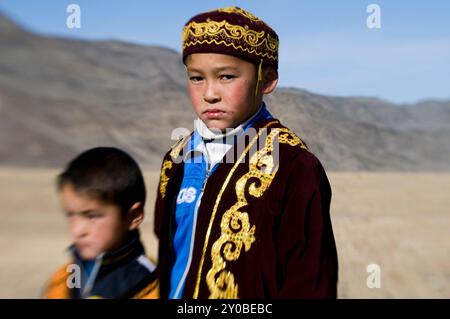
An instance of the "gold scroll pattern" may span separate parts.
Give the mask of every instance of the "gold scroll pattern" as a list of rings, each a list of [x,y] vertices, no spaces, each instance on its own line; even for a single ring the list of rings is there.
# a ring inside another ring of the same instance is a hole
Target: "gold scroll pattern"
[[[216,10],[220,12],[233,13],[238,14],[248,18],[249,19],[253,21],[262,23],[262,19],[261,21],[258,17],[247,11],[238,7],[229,6],[229,7],[222,8]]]
[[[247,26],[234,25],[224,20],[218,21],[209,20],[205,22],[190,22],[183,30],[182,36],[183,42],[183,49],[195,45],[204,43],[221,45],[222,44],[229,47],[232,46],[236,49],[246,51],[251,54],[255,54],[262,57],[267,57],[274,60],[278,60],[278,48],[279,44],[278,39],[271,37],[270,34],[263,31],[258,32],[251,29]],[[239,40],[245,43],[244,47],[240,44]]]
[[[164,199],[166,194],[167,185],[169,180],[169,178],[166,173],[166,171],[171,169],[173,165],[173,164],[172,160],[177,158],[180,154],[181,151],[189,139],[190,135],[188,135],[183,138],[179,140],[173,145],[171,149],[170,154],[171,159],[169,160],[164,160],[162,166],[160,175],[160,179],[159,190],[162,198]]]
[[[268,135],[263,149],[258,151],[250,157],[249,166],[249,171],[238,180],[235,186],[235,190],[237,197],[237,202],[232,206],[223,214],[220,225],[221,231],[221,236],[212,244],[211,254],[212,266],[206,276],[206,280],[210,293],[210,298],[217,299],[234,299],[238,298],[238,285],[232,272],[226,269],[227,262],[236,261],[239,257],[243,247],[246,252],[250,250],[251,246],[255,241],[255,225],[251,226],[248,213],[240,209],[247,205],[246,190],[248,185],[248,195],[258,198],[261,197],[271,184],[274,178],[278,168],[278,163],[274,161],[273,154],[275,137],[278,136],[278,143],[287,144],[294,146],[301,145],[299,146],[306,149],[305,145],[296,135],[286,128],[280,129],[273,129]],[[217,200],[220,201],[220,195]]]

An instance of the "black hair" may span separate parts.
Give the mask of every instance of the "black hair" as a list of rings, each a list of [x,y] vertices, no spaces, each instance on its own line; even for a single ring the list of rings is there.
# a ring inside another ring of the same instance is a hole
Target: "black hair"
[[[109,204],[117,205],[125,216],[134,203],[141,202],[143,208],[146,198],[146,192],[144,180],[142,173],[136,161],[127,153],[119,149],[111,147],[97,147],[86,151],[80,154],[69,163],[66,168],[57,178],[57,187],[60,191],[64,185],[71,184],[78,193],[90,196]]]

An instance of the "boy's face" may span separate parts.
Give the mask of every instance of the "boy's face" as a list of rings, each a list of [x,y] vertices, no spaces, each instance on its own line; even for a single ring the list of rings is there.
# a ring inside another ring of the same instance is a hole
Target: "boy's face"
[[[119,207],[114,205],[104,203],[87,195],[77,193],[73,186],[69,183],[62,186],[59,193],[62,206],[68,218],[70,233],[81,257],[85,260],[90,260],[94,259],[103,252],[114,250],[120,247],[124,243],[131,224],[121,214]]]
[[[186,59],[186,63],[188,78],[188,90],[194,110],[199,118],[210,128],[215,128],[223,131],[227,128],[234,128],[246,120],[253,115],[260,105],[262,100],[262,93],[255,97],[255,92],[257,80],[256,75],[256,67],[251,63],[230,55],[211,53],[196,53],[189,55]]]

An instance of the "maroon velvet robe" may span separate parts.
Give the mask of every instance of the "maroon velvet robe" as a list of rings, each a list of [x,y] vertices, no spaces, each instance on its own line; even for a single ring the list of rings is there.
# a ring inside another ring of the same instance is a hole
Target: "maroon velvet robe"
[[[260,121],[254,126],[258,133],[253,136],[241,137],[236,145],[245,146],[233,148],[235,160],[230,162],[230,151],[226,154],[227,162],[219,164],[216,170],[207,180],[198,214],[193,255],[182,298],[335,298],[337,293],[338,266],[336,249],[329,212],[331,196],[331,190],[325,171],[317,158],[308,151],[304,143],[276,119]],[[172,239],[175,231],[174,217],[177,197],[183,175],[183,149],[189,137],[178,141],[166,155],[163,161],[155,209],[155,232],[159,240],[159,260],[160,292],[161,298],[167,298],[170,284],[170,274],[174,259]]]

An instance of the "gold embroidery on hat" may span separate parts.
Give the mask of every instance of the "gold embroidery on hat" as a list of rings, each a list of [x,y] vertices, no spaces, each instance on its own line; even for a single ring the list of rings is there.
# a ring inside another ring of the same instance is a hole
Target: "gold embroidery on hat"
[[[213,244],[211,250],[211,255],[212,265],[206,276],[206,282],[210,291],[210,298],[238,298],[238,285],[235,281],[233,273],[226,269],[227,262],[236,261],[239,257],[243,247],[246,252],[250,250],[251,246],[255,241],[255,225],[251,226],[248,213],[244,211],[240,211],[241,208],[247,206],[246,190],[248,189],[248,194],[257,198],[261,197],[270,186],[275,176],[278,169],[278,163],[273,159],[274,143],[288,144],[292,146],[300,145],[301,148],[307,148],[304,144],[296,135],[286,128],[279,129],[275,127],[268,135],[263,149],[251,156],[249,164],[249,171],[238,180],[235,186],[235,190],[237,198],[237,202],[224,213],[221,220],[221,236]],[[213,209],[216,210],[222,194],[220,194]]]
[[[211,11],[211,12],[216,11],[228,13],[236,13],[246,17],[251,20],[257,22],[263,22],[258,17],[247,11],[238,7],[234,7],[230,6],[231,7],[227,7]]]
[[[270,36],[270,34],[263,31],[258,32],[249,28],[247,25],[243,26],[230,24],[226,20],[220,21],[213,21],[208,18],[206,22],[192,22],[185,26],[182,33],[183,45],[183,50],[189,47],[206,43],[209,44],[223,45],[252,54],[270,59],[275,61],[278,60],[278,40]],[[242,46],[243,41],[246,45]]]

